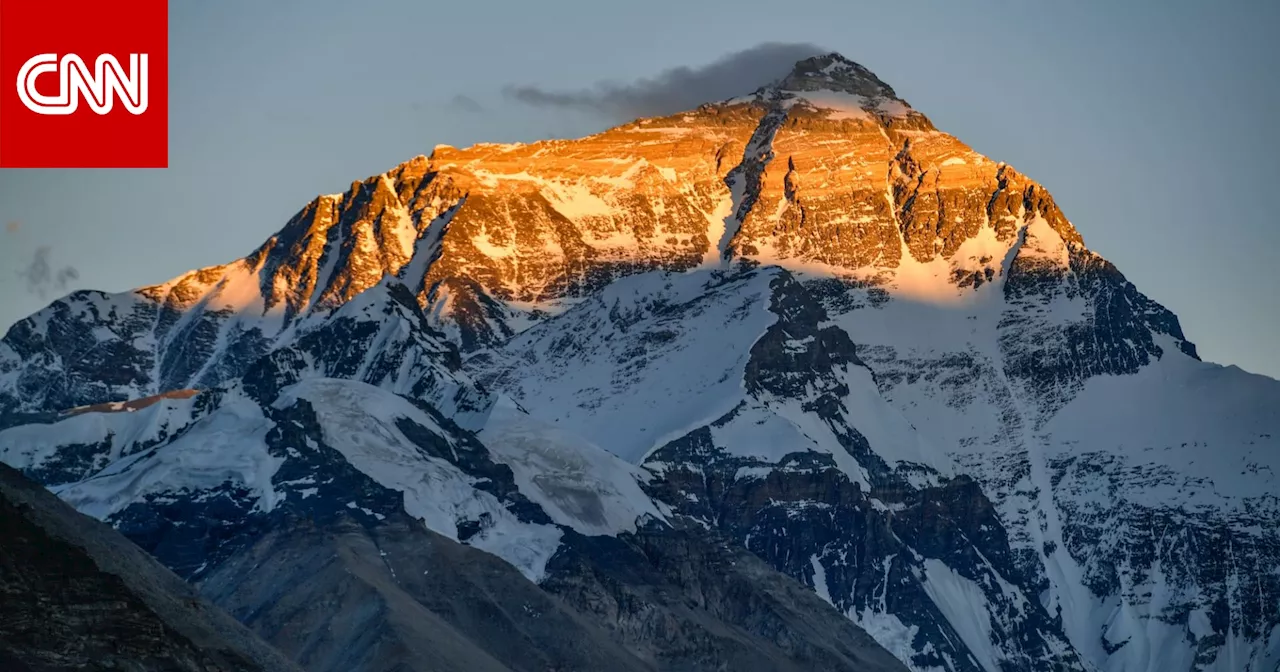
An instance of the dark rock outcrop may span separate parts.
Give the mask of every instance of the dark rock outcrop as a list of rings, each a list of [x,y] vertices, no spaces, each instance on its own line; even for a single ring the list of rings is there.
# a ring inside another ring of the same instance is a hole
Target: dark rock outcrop
[[[133,672],[297,672],[294,665],[110,527],[81,514],[10,467],[0,464],[0,619],[0,667],[11,672],[67,672],[75,670],[125,670]]]

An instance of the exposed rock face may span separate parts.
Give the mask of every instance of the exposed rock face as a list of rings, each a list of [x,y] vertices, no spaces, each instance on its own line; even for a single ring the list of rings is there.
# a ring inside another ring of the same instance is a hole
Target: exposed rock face
[[[762,112],[757,105],[712,106],[667,119],[642,120],[581,141],[558,141],[528,145],[482,145],[464,151],[441,146],[430,158],[419,157],[386,174],[355,184],[344,194],[318,197],[253,254],[233,264],[194,271],[171,282],[112,297],[95,291],[72,294],[34,318],[15,325],[0,351],[0,410],[57,409],[148,395],[170,389],[213,385],[242,375],[252,361],[292,334],[306,316],[338,307],[392,273],[438,316],[462,315],[446,324],[463,331],[468,346],[490,344],[511,333],[506,317],[493,321],[474,314],[492,301],[529,302],[583,296],[624,274],[656,268],[687,269],[704,261],[720,240],[730,197],[723,176],[737,164]],[[104,364],[114,371],[109,376],[95,369]]]
[[[46,672],[76,670],[136,670],[212,672],[291,671],[299,669],[115,531],[79,513],[7,465],[0,465],[0,528],[4,539],[0,552],[0,665],[15,672]]]
[[[237,554],[202,582],[202,590],[309,670],[434,670],[651,669],[614,640],[519,574],[507,563],[431,532],[402,514],[371,524],[352,517],[321,526],[304,519],[275,526],[243,553]]]
[[[857,624],[913,670],[1274,670],[1280,661],[1280,499],[1280,382],[1199,361],[1176,318],[1090,249],[1042,185],[941,132],[866,69],[833,54],[800,61],[788,77],[748,95],[661,119],[642,119],[581,140],[443,148],[310,204],[247,258],[123,295],[77,292],[13,327],[0,346],[0,456],[94,515],[108,520],[314,669],[382,668],[410,658],[416,631],[403,624],[411,612],[440,625],[438,665],[512,666],[517,654],[480,644],[491,632],[440,604],[423,585],[387,580],[368,549],[428,547],[499,556],[509,576],[488,579],[517,595],[553,592],[565,607],[555,618],[584,645],[535,655],[546,664],[696,669],[718,661],[759,661],[764,669],[858,667]],[[321,622],[298,586],[298,610],[257,610],[271,584],[236,581],[250,556],[287,571],[309,548],[319,549],[306,566],[380,608],[325,641],[298,638],[289,624]],[[808,605],[777,585],[783,575],[812,589]],[[516,617],[509,627],[535,640],[540,626]],[[833,608],[848,620],[819,624],[810,614]],[[151,404],[91,407],[168,393]],[[430,565],[383,563],[398,575]],[[381,645],[358,637],[378,623]]]
[[[903,666],[862,630],[833,612],[820,598],[733,543],[726,543],[700,528],[674,530],[653,526],[612,539],[603,536],[585,540],[553,559],[553,571],[543,585],[591,617],[607,624],[619,637],[654,661],[658,669],[855,670],[897,670]],[[670,601],[664,595],[682,594],[683,604]]]

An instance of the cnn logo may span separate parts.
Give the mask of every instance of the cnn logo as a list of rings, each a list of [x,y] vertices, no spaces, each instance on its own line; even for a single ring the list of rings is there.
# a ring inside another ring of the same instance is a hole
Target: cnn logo
[[[163,168],[168,166],[169,90],[168,0],[130,0],[126,2],[95,0],[64,0],[37,2],[30,0],[0,0],[0,168]]]
[[[19,99],[30,111],[43,115],[66,115],[76,113],[82,96],[93,113],[105,115],[111,112],[117,97],[129,114],[142,115],[148,108],[148,54],[129,53],[127,71],[112,54],[98,55],[92,71],[79,55],[68,53],[59,58],[57,54],[47,53],[37,55],[27,60],[19,70],[16,84]],[[36,85],[39,76],[56,74],[58,81],[57,93],[53,95],[41,94]]]

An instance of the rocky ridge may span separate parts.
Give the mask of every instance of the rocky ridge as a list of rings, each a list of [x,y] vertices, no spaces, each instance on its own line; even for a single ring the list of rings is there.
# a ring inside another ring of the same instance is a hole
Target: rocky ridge
[[[0,552],[0,661],[7,671],[34,672],[77,670],[133,670],[221,672],[293,672],[299,669],[114,530],[79,513],[7,465],[0,465],[0,520],[5,540]]]

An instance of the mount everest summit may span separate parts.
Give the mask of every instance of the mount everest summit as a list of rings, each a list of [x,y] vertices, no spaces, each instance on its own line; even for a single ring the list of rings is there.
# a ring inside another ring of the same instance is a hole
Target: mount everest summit
[[[306,670],[468,669],[635,669],[1277,671],[1280,655],[1280,381],[1201,361],[1172,313],[1145,296],[1084,241],[1042,185],[940,131],[865,68],[832,53],[798,62],[788,77],[756,91],[667,117],[637,120],[579,140],[445,147],[313,201],[247,257],[123,294],[77,291],[13,326],[0,343],[0,457],[87,515],[106,521]]]

